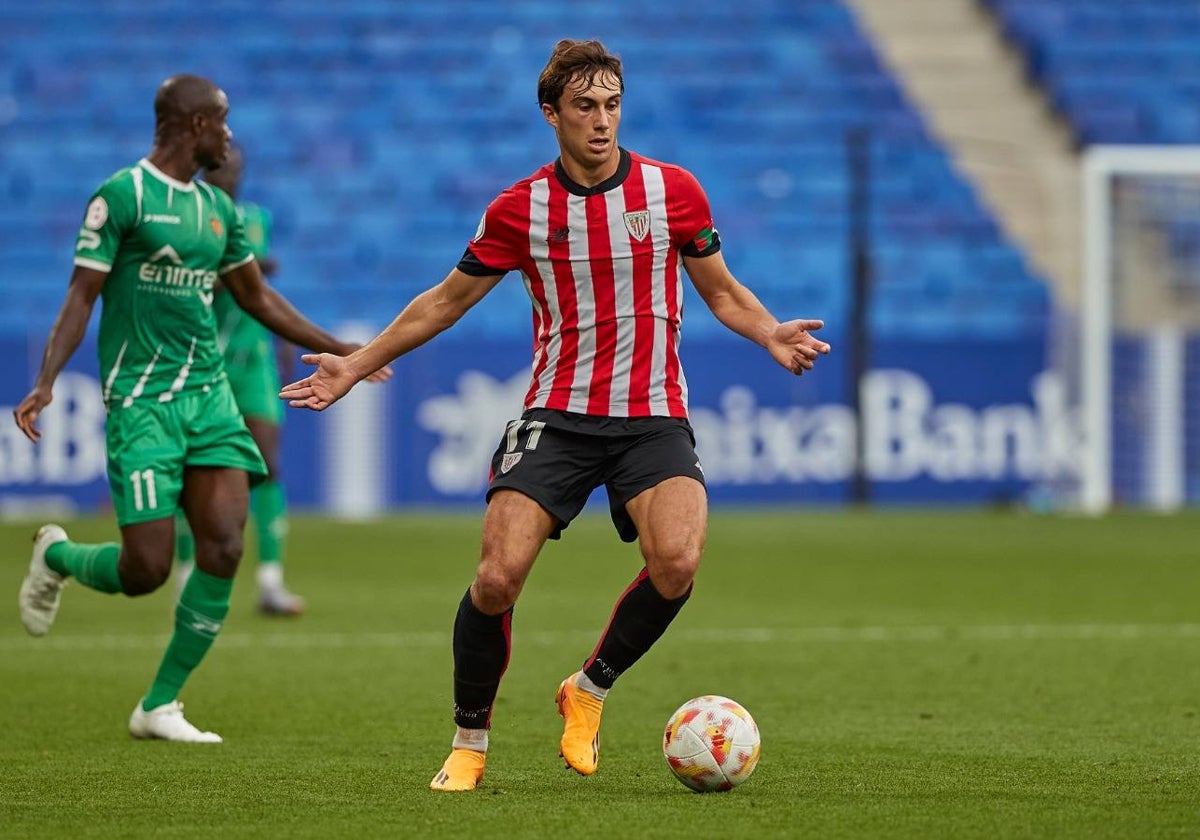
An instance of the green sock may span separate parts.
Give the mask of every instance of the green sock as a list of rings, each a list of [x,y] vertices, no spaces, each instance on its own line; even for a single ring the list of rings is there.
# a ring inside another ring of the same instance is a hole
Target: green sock
[[[288,526],[286,508],[286,499],[283,487],[278,481],[268,480],[261,483],[251,490],[251,507],[256,523],[259,562],[281,562],[283,558],[284,544]]]
[[[195,541],[186,518],[181,512],[175,516],[176,539],[175,548],[176,560],[180,562],[194,562],[195,556]]]
[[[52,570],[61,575],[74,577],[88,587],[104,593],[118,593],[123,591],[118,571],[121,544],[115,543],[87,544],[64,541],[48,546],[45,555],[46,564]]]
[[[175,615],[175,629],[153,683],[141,706],[146,711],[175,700],[191,671],[200,663],[215,639],[229,608],[233,579],[216,577],[197,568],[192,573],[180,596]]]

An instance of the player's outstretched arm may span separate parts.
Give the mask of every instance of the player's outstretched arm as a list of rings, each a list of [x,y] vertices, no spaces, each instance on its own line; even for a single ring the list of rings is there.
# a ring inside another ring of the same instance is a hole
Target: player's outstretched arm
[[[496,285],[503,275],[477,277],[466,274],[456,268],[440,283],[415,297],[385,329],[365,345],[344,357],[325,353],[304,355],[301,360],[318,368],[309,376],[285,386],[279,393],[291,406],[322,410],[346,394],[355,384],[399,357],[422,345],[455,323]]]
[[[52,400],[53,383],[81,342],[96,300],[108,275],[104,272],[77,265],[71,275],[67,293],[47,341],[40,370],[32,389],[14,410],[14,418],[19,428],[30,440],[37,442],[41,435],[35,424],[41,412]]]
[[[751,291],[736,280],[726,265],[720,252],[705,257],[684,256],[684,265],[695,287],[717,319],[733,331],[764,347],[779,364],[797,375],[812,369],[819,356],[830,353],[830,345],[811,334],[825,325],[822,320],[800,319],[779,323]]]
[[[310,321],[276,290],[266,283],[257,261],[250,261],[222,275],[221,281],[233,296],[241,308],[252,315],[274,333],[290,342],[315,351],[348,354],[358,346],[341,341]]]

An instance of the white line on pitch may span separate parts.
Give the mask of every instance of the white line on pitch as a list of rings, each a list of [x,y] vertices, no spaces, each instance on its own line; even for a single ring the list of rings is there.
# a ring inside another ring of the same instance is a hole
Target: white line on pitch
[[[870,626],[852,627],[812,627],[681,629],[667,634],[667,640],[686,642],[753,644],[788,643],[1008,641],[1136,640],[1200,638],[1200,623],[1172,624],[1071,624]],[[356,648],[419,648],[449,646],[450,634],[442,632],[348,633],[261,633],[230,632],[219,636],[218,645],[223,648],[325,649]],[[51,636],[42,639],[0,638],[0,652],[88,651],[162,649],[170,638],[167,634],[80,634]],[[522,634],[518,628],[514,635],[514,645],[553,645],[576,640],[593,641],[597,631],[530,631]]]

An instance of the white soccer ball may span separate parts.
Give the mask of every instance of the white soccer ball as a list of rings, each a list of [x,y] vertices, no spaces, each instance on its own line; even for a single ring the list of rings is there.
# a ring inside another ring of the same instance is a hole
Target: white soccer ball
[[[686,786],[698,792],[727,791],[742,783],[753,773],[760,754],[760,738],[758,728],[751,714],[737,702],[723,696],[705,695],[688,701],[672,714],[667,723],[663,741],[663,753],[672,772]]]

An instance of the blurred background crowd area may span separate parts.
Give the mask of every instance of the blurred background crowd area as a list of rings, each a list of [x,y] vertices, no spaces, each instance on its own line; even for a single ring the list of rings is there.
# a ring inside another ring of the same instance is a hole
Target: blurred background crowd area
[[[558,38],[601,38],[626,64],[622,145],[690,169],[706,187],[732,270],[777,314],[825,317],[834,342],[858,319],[870,341],[996,341],[1050,349],[1058,322],[1079,305],[1082,269],[1080,161],[1092,144],[1200,144],[1200,5],[1190,0],[769,0],[570,4],[549,0],[208,2],[3,2],[0,7],[0,336],[45,338],[70,270],[74,238],[90,192],[110,174],[147,153],[152,139],[154,91],[166,76],[186,71],[211,77],[230,94],[231,126],[247,157],[244,196],[272,212],[279,286],[302,310],[325,323],[360,321],[377,327],[456,263],[490,198],[556,155],[554,139],[536,107],[536,78]],[[1167,197],[1149,188],[1138,193],[1139,211],[1165,232],[1155,268],[1194,285],[1200,253],[1196,191]],[[512,281],[466,317],[474,336],[526,340],[529,318],[524,290]],[[692,299],[685,335],[717,338],[723,331]]]
[[[376,0],[338,2],[80,3],[0,4],[5,49],[0,57],[0,246],[1,328],[22,328],[45,317],[69,265],[70,245],[89,191],[112,171],[141,157],[152,138],[152,95],[163,77],[187,70],[212,77],[230,93],[234,130],[248,157],[247,196],[271,209],[287,291],[301,304],[333,317],[376,319],[453,266],[489,198],[554,155],[553,137],[536,110],[536,77],[558,37],[599,37],[624,59],[628,81],[622,142],[644,154],[691,168],[707,188],[735,270],[776,308],[824,313],[835,324],[847,305],[850,180],[847,132],[868,131],[870,212],[876,288],[871,315],[874,329],[942,335],[984,332],[1021,338],[1044,328],[1048,287],[1072,282],[1070,259],[1056,255],[1073,243],[1045,241],[1071,222],[1055,219],[1062,173],[1052,170],[1064,136],[1072,143],[1200,143],[1200,6],[1185,0],[971,0],[749,0],[741,2],[566,4],[541,0],[392,3]],[[489,307],[478,326],[508,332],[526,328],[508,307]],[[1005,183],[1026,202],[989,199]],[[999,31],[1010,55],[978,43]],[[956,160],[994,171],[990,181]],[[1007,62],[1023,65],[1019,86]]]

